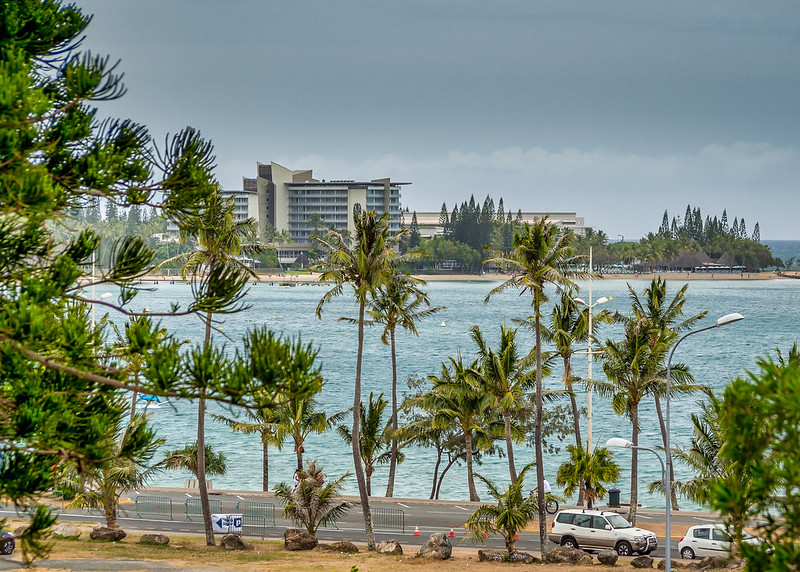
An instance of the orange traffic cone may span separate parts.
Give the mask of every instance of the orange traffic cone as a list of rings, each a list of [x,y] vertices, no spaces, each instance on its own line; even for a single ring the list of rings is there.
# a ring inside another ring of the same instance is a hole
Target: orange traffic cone
[[[520,540],[518,533],[517,535],[516,533],[514,538],[515,542],[516,540]]]
[[[455,537],[455,534],[453,526],[451,524],[450,534],[449,532],[449,537]]]
[[[414,537],[415,536],[419,536],[420,534],[418,525],[415,525]]]
[[[488,538],[488,534],[484,532],[483,533],[482,537],[485,539]]]

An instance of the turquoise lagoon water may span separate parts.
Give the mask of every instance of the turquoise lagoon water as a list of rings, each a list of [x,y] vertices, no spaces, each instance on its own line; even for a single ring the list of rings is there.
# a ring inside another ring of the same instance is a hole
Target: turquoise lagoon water
[[[704,325],[729,312],[742,312],[746,320],[691,337],[679,346],[673,361],[687,363],[697,380],[720,392],[729,380],[755,369],[755,360],[778,347],[786,352],[798,335],[800,280],[773,280],[765,281],[689,281],[686,315],[708,310]],[[251,286],[246,301],[253,306],[248,311],[226,317],[221,329],[228,347],[236,347],[246,329],[265,324],[275,331],[302,338],[318,347],[325,380],[321,401],[323,410],[333,412],[350,407],[357,346],[356,326],[337,320],[341,316],[354,316],[357,309],[351,297],[345,296],[326,306],[321,321],[314,316],[315,308],[326,289],[318,284],[286,288],[262,283]],[[482,300],[494,284],[485,282],[432,282],[427,286],[432,303],[447,308],[419,325],[419,338],[398,332],[399,386],[403,390],[406,376],[437,374],[443,361],[459,353],[472,360],[475,348],[468,331],[477,323],[492,345],[496,344],[500,325],[530,315],[529,297],[510,292],[497,295],[486,305]],[[210,420],[207,424],[207,441],[228,456],[228,475],[214,478],[214,488],[261,490],[261,447],[257,437],[233,434],[223,426]],[[406,461],[398,467],[395,497],[429,498],[435,453],[429,449],[407,448]],[[164,449],[181,447],[196,438],[196,404],[177,401],[174,409],[165,405],[152,412],[155,426],[167,441]],[[378,328],[366,332],[363,378],[364,398],[372,391],[389,395],[391,390],[390,354],[380,342]],[[318,458],[330,476],[352,471],[352,451],[333,431],[310,438],[305,446],[307,460]],[[593,440],[603,443],[612,436],[631,437],[630,421],[614,415],[609,402],[595,395],[593,401]],[[190,296],[188,285],[163,283],[137,296],[134,306],[166,311],[172,301],[186,302]],[[625,311],[630,307],[627,283],[641,293],[650,281],[594,280],[594,298],[613,297],[603,308]],[[690,396],[672,400],[672,437],[674,445],[687,446],[691,436],[691,413],[697,411],[696,397]],[[644,484],[660,479],[660,466],[651,453],[640,453],[640,502],[646,507],[663,507],[663,497],[647,494]],[[270,485],[291,479],[295,455],[289,442],[282,451],[270,450]],[[654,405],[650,400],[642,403],[640,445],[656,448],[661,442]],[[441,491],[441,499],[467,500],[466,467],[454,466],[447,475]],[[197,318],[167,320],[177,337],[201,342],[204,328]],[[506,458],[486,458],[477,471],[504,486],[508,479]],[[620,450],[614,454],[624,471],[616,486],[622,490],[623,501],[630,496],[630,452]],[[554,485],[557,468],[565,458],[565,440],[558,453],[545,455],[545,475]],[[182,485],[188,474],[165,471],[151,483],[166,486]],[[389,468],[379,466],[373,478],[373,491],[382,496]],[[515,451],[519,467],[533,460],[533,449],[521,444]],[[574,359],[575,375],[586,375],[587,357],[581,354]],[[560,388],[561,372],[557,371],[544,384],[554,389]],[[607,326],[597,338],[615,337],[618,332]],[[353,494],[358,490],[354,477],[349,480],[345,493]],[[521,332],[523,347],[532,348],[532,336]],[[669,289],[671,297],[683,283],[670,280]],[[676,464],[676,479],[692,476]],[[598,362],[593,369],[594,378],[604,379]],[[212,404],[212,412],[227,413],[222,407]],[[586,394],[579,395],[579,403],[586,405]],[[684,501],[683,508],[697,508]],[[588,296],[584,282],[581,295]]]

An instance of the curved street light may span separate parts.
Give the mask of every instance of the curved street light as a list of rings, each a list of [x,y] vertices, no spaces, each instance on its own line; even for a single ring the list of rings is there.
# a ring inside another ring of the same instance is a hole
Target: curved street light
[[[672,348],[669,355],[667,366],[666,393],[666,432],[665,441],[666,467],[667,475],[671,475],[672,470],[671,451],[670,420],[671,363],[672,357],[679,344],[685,339],[691,335],[723,326],[742,320],[745,317],[739,313],[731,313],[718,318],[713,325],[708,326],[691,331],[679,338]],[[671,570],[671,497],[672,493],[671,482],[671,478],[664,478],[665,485],[664,490],[666,501],[666,516],[665,520],[667,541],[667,547],[665,563],[667,572]]]

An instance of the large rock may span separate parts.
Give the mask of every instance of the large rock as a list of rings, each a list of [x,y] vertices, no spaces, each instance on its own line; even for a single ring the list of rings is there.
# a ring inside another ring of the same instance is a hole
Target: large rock
[[[577,564],[586,553],[582,550],[563,546],[559,546],[549,551],[544,559],[545,563],[556,564]]]
[[[437,533],[430,536],[425,545],[421,547],[416,557],[418,557],[435,560],[444,560],[449,559],[452,553],[452,546],[445,534]]]
[[[631,566],[638,569],[653,568],[654,559],[649,556],[643,555],[636,557],[631,560]]]
[[[149,545],[153,545],[164,546],[169,545],[170,541],[169,537],[165,535],[161,534],[143,534],[139,541],[140,544]]]
[[[478,550],[479,561],[484,562],[502,562],[504,557],[508,554],[507,551],[489,550]]]
[[[377,543],[376,549],[377,553],[381,554],[394,555],[402,555],[403,551],[402,547],[398,541],[393,539]]]
[[[93,529],[90,533],[90,539],[95,540],[111,541],[115,542],[124,539],[127,535],[125,531],[121,529],[114,529],[98,526]]]
[[[239,534],[226,534],[221,538],[220,543],[221,547],[226,550],[254,550],[254,545],[245,541]]]
[[[601,551],[597,555],[598,561],[603,565],[610,566],[614,566],[617,561],[619,556],[615,550],[606,549]]]
[[[726,557],[716,556],[709,556],[702,559],[699,563],[699,569],[719,569],[726,568],[730,560]]]
[[[530,554],[526,552],[515,551],[509,554],[508,553],[507,561],[511,563],[515,563],[532,564],[539,561],[539,559]]]
[[[285,549],[292,551],[311,550],[317,547],[318,543],[317,539],[306,531],[298,529],[287,529],[284,534],[284,543]]]
[[[330,545],[332,551],[339,553],[347,553],[349,554],[358,553],[359,551],[358,547],[350,541],[345,540],[336,542]]]
[[[671,562],[671,567],[674,569],[683,569],[693,567],[697,567],[692,564],[697,564],[696,562],[686,563],[680,560],[674,560],[674,558]],[[660,559],[656,567],[660,570],[666,570],[666,559]]]
[[[56,539],[61,539],[76,540],[80,538],[81,532],[70,525],[65,523],[63,523],[56,526],[53,530],[51,534],[51,538]]]
[[[590,554],[586,554],[580,558],[577,564],[579,566],[593,566],[594,564],[594,559]]]

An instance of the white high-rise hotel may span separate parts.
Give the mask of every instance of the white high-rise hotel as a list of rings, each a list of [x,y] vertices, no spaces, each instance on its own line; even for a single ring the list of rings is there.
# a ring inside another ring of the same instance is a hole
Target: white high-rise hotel
[[[394,182],[387,178],[367,181],[345,180],[322,181],[313,178],[312,170],[292,170],[273,162],[269,164],[257,163],[257,178],[243,177],[243,191],[224,191],[235,197],[237,219],[252,217],[257,221],[260,236],[266,236],[267,223],[279,231],[288,230],[292,243],[279,248],[280,263],[292,263],[299,256],[313,246],[310,237],[313,230],[312,215],[320,216],[319,227],[323,229],[347,230],[354,233],[352,213],[357,204],[361,210],[374,210],[379,214],[390,213],[391,220],[390,227],[392,232],[400,231],[400,187],[411,183]]]

